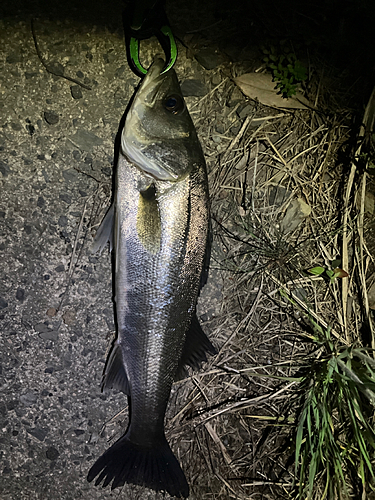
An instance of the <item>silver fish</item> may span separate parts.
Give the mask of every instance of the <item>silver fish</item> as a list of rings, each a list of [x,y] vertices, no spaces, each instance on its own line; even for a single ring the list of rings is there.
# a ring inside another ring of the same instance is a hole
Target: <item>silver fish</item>
[[[102,389],[118,388],[130,397],[130,422],[126,433],[97,460],[88,473],[88,482],[99,476],[94,484],[111,485],[112,490],[127,483],[142,485],[158,491],[165,491],[179,498],[189,496],[189,487],[184,474],[166,439],[164,431],[164,419],[173,381],[184,375],[186,364],[196,368],[206,359],[206,352],[216,352],[198,323],[195,312],[198,294],[205,276],[208,258],[209,224],[208,187],[205,161],[197,135],[183,98],[174,69],[162,74],[164,60],[155,59],[141,85],[128,112],[122,132],[116,179],[116,190],[114,202],[97,233],[94,250],[102,249],[108,240],[112,240],[115,253],[115,292],[117,328],[118,332],[104,370]]]

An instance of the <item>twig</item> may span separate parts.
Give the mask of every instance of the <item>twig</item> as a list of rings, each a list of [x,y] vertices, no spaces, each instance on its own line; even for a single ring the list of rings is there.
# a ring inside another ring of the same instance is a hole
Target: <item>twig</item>
[[[222,81],[207,94],[204,96],[196,103],[189,109],[189,112],[197,106],[201,104],[202,102],[203,101],[209,97],[220,87],[228,80],[228,77]]]
[[[212,426],[208,421],[204,425],[206,429],[210,435],[213,440],[219,447],[226,463],[229,465],[231,464],[232,460],[227,451],[226,448],[219,437],[218,436],[216,432]]]
[[[257,169],[259,150],[259,142],[257,139],[256,144],[256,149],[254,167],[253,177],[252,190],[252,194],[251,198],[252,208],[253,212],[255,212],[255,189],[256,181]]]
[[[125,405],[127,406],[114,415],[102,425],[99,435],[101,435],[105,429],[107,425],[114,421],[117,417],[122,416],[128,409],[128,405]]]
[[[349,209],[349,202],[352,188],[354,180],[354,176],[356,171],[356,166],[352,161],[351,168],[344,201],[344,215],[343,226],[342,249],[342,263],[343,269],[349,272],[348,251],[348,231]],[[347,327],[347,313],[348,291],[348,281],[344,279],[342,281],[342,298],[343,318],[346,337],[349,344],[351,341]]]
[[[75,268],[78,262],[78,258],[73,266],[77,246],[83,224],[83,221],[85,214],[88,201],[94,196],[90,195],[85,202],[82,213],[78,229],[76,234],[74,243],[68,272],[67,283],[66,287],[62,295],[59,306],[58,305],[57,311],[61,310],[63,304],[67,293],[70,287]]]
[[[43,65],[47,72],[55,76],[63,78],[78,85],[87,90],[92,90],[92,88],[71,77],[64,75],[63,72],[59,72],[53,69],[51,65],[45,60],[40,51],[35,32],[34,23],[34,19],[31,19],[31,30],[35,47],[38,57]]]
[[[252,398],[244,398],[241,400],[234,403],[229,407],[221,410],[207,417],[203,422],[203,424],[222,414],[229,412],[236,408],[237,409],[242,408],[240,409],[245,409],[252,405],[260,402],[277,398],[280,394],[286,391],[290,388],[297,383],[297,381],[293,381],[284,387],[273,393],[268,394],[259,396]]]

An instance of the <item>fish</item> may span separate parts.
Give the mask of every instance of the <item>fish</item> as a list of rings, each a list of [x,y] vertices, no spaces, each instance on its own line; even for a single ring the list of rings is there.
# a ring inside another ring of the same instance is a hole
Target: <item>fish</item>
[[[129,423],[126,432],[92,465],[87,477],[89,483],[97,477],[95,485],[121,487],[126,483],[145,486],[156,491],[164,491],[177,498],[188,498],[189,486],[184,473],[166,438],[164,427],[165,415],[173,382],[186,376],[186,367],[199,368],[209,353],[214,355],[216,350],[200,326],[196,313],[198,295],[207,278],[210,247],[210,227],[208,181],[204,156],[196,131],[182,95],[176,72],[172,69],[163,73],[164,60],[156,57],[137,91],[126,115],[122,131],[116,171],[114,201],[97,232],[92,251],[101,251],[109,241],[114,251],[115,307],[117,334],[106,362],[102,382],[102,390],[119,389],[129,397]]]

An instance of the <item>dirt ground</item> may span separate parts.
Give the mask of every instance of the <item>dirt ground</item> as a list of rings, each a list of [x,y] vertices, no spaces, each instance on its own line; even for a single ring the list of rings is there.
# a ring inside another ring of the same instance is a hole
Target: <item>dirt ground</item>
[[[153,492],[127,486],[121,491],[109,492],[86,482],[87,471],[97,457],[126,429],[126,401],[121,393],[101,394],[100,382],[107,349],[114,332],[110,254],[90,255],[89,244],[110,201],[115,138],[121,118],[139,81],[127,65],[121,16],[122,2],[62,2],[51,7],[43,2],[5,2],[0,5],[0,321],[0,499],[5,500],[160,498]],[[336,129],[339,146],[350,141],[350,124],[362,113],[372,88],[373,58],[367,27],[368,20],[359,7],[351,17],[351,2],[340,2],[339,14],[336,3],[298,9],[293,1],[282,7],[276,2],[229,4],[211,1],[205,7],[198,2],[171,2],[167,8],[179,48],[176,70],[205,152],[210,178],[215,235],[210,280],[201,295],[198,312],[203,326],[221,353],[209,362],[204,371],[174,386],[168,413],[166,433],[188,477],[192,499],[281,498],[281,492],[266,483],[276,480],[280,465],[271,455],[277,436],[265,448],[264,424],[249,423],[256,412],[253,406],[267,394],[272,384],[250,378],[242,370],[259,365],[271,365],[287,357],[296,348],[291,338],[299,326],[267,296],[259,315],[252,316],[262,297],[262,283],[248,278],[232,278],[240,260],[228,263],[239,247],[222,227],[237,234],[236,224],[252,203],[259,209],[259,225],[267,232],[267,220],[282,222],[288,198],[304,198],[320,218],[318,207],[339,199],[343,169],[334,171],[338,153],[322,170],[317,168],[331,141],[330,130]],[[231,78],[262,67],[261,46],[292,35],[304,48],[302,56],[316,82],[324,82],[319,98],[326,114],[314,123],[309,112],[284,113],[246,99]],[[281,169],[268,166],[277,152],[264,145],[268,136],[279,152],[288,142],[282,138],[300,129],[300,138],[314,131],[313,153],[308,153],[304,165],[316,165],[305,171],[303,183],[288,171],[288,183],[266,182]],[[240,161],[247,151],[253,161],[260,152],[269,157],[258,164],[260,187],[250,194],[253,171]],[[31,19],[40,52],[50,68],[80,82],[73,82],[47,72],[36,52],[31,26]],[[319,228],[327,229],[341,215],[323,214]],[[142,48],[146,61],[157,49],[155,41],[145,41]],[[315,174],[326,182],[306,196]],[[253,270],[259,262],[252,256],[245,265]],[[312,265],[316,255],[303,255]],[[279,268],[284,266],[278,257],[273,259]],[[273,412],[273,398],[265,403]]]

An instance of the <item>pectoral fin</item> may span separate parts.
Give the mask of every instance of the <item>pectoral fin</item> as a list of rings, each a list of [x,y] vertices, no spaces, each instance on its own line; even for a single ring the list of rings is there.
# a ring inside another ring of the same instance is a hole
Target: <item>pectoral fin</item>
[[[176,374],[175,380],[180,380],[187,375],[186,364],[194,369],[200,369],[201,363],[207,361],[206,353],[214,354],[218,353],[200,326],[196,313],[193,317],[189,330],[187,332],[184,346]]]
[[[139,240],[147,251],[155,255],[160,249],[161,241],[161,222],[159,208],[156,196],[156,190],[154,184],[152,184],[145,190],[140,192],[138,205],[137,218],[137,231]]]
[[[113,248],[113,238],[114,216],[114,202],[109,209],[98,229],[91,247],[91,253],[95,253],[98,251],[101,253],[109,240],[110,246],[110,252]]]

